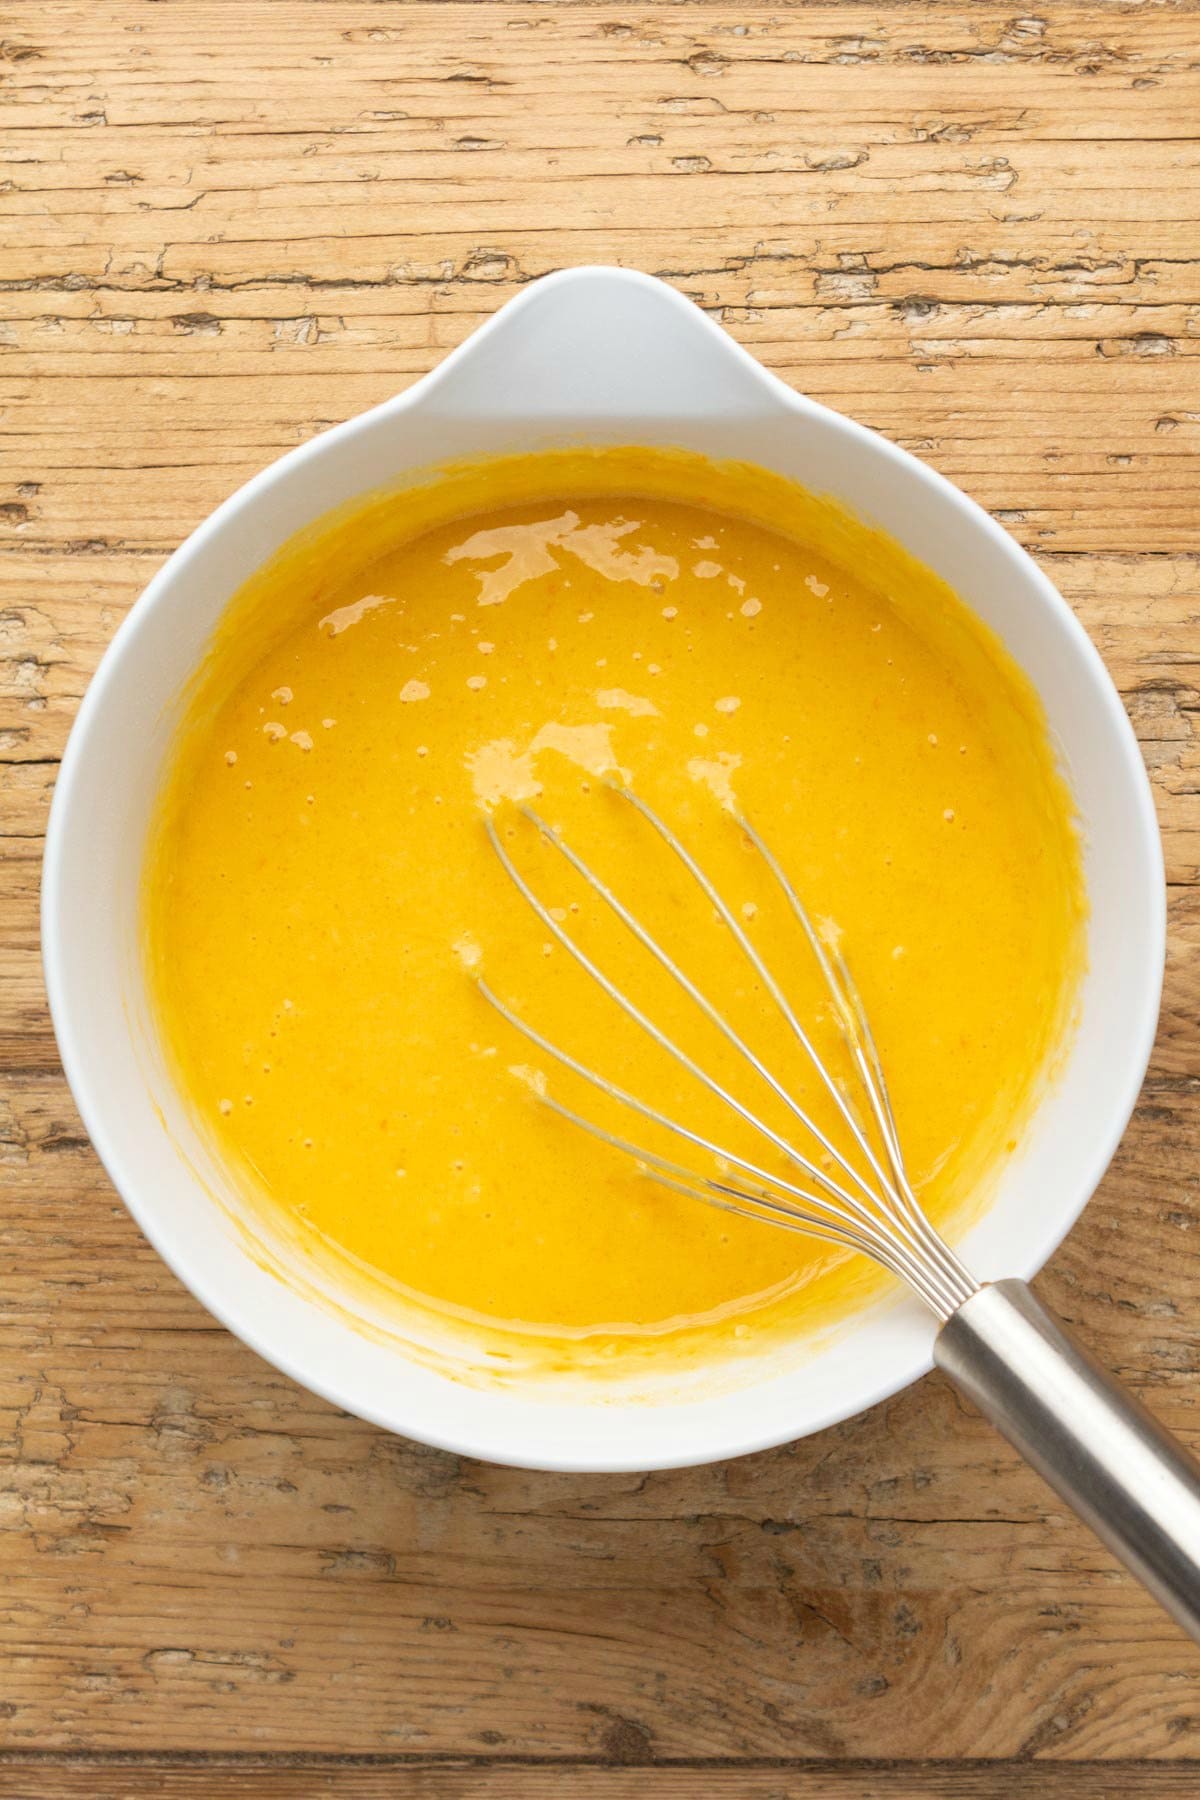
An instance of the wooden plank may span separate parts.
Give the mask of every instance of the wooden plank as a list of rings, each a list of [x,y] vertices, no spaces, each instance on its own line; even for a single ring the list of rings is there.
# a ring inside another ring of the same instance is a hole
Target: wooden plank
[[[1142,1104],[1099,1195],[1044,1277],[1044,1292],[1187,1439],[1199,1443],[1200,1185],[1200,557],[1194,520],[1200,404],[1196,6],[1060,8],[1023,18],[1006,5],[450,5],[300,0],[224,5],[10,5],[0,53],[0,126],[9,152],[0,210],[0,1232],[7,1253],[0,1347],[0,1796],[297,1795],[541,1796],[1090,1796],[1195,1793],[1200,1742],[1195,1653],[1039,1484],[936,1378],[821,1437],[730,1465],[640,1477],[540,1476],[489,1468],[386,1437],[297,1390],[216,1326],[143,1243],[88,1148],[57,1065],[37,960],[37,888],[48,799],[68,727],[106,642],[164,556],[231,488],[281,451],[413,381],[532,276],[573,262],[611,260],[663,273],[787,379],[903,441],[970,489],[1042,560],[1105,655],[1133,717],[1155,787],[1172,886],[1163,1023]]]
[[[680,1768],[466,1763],[379,1762],[363,1767],[344,1762],[273,1761],[251,1758],[232,1765],[216,1759],[23,1763],[17,1757],[0,1767],[0,1800],[279,1800],[560,1800],[760,1800],[1013,1800],[1142,1800],[1192,1800],[1200,1777],[1197,1765],[1011,1763],[817,1764],[741,1768],[695,1765]]]
[[[714,311],[784,377],[913,445],[1043,547],[1157,549],[1192,545],[1188,463],[1200,416],[1196,147],[1190,129],[1200,92],[1186,13],[1154,11],[1131,32],[1072,8],[1016,23],[1005,8],[887,8],[878,19],[823,6],[794,11],[393,6],[383,26],[369,7],[246,8],[236,44],[209,26],[220,8],[147,18],[132,41],[121,11],[55,9],[64,27],[45,49],[29,12],[10,77],[16,174],[0,203],[10,228],[8,390],[40,452],[15,464],[10,530],[32,546],[78,534],[164,550],[240,478],[303,436],[408,384],[531,276],[576,260],[626,261],[665,274]],[[36,156],[36,132],[54,131],[54,155]]]

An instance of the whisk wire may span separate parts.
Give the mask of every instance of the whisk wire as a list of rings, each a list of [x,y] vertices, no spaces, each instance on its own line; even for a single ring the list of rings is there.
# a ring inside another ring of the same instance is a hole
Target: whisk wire
[[[882,1147],[882,1161],[857,1108],[826,1066],[783,989],[717,888],[669,826],[632,790],[612,783],[612,792],[631,804],[681,862],[748,959],[829,1094],[877,1186],[830,1139],[733,1026],[582,857],[531,807],[521,813],[580,876],[718,1030],[859,1192],[850,1191],[731,1092],[670,1036],[586,953],[534,891],[509,854],[491,818],[484,820],[491,847],[509,878],[544,927],[612,1001],[700,1084],[815,1184],[816,1194],[722,1146],[619,1086],[543,1035],[498,996],[482,976],[476,977],[480,993],[504,1019],[544,1053],[628,1110],[713,1158],[720,1172],[736,1168],[754,1184],[750,1188],[698,1172],[603,1128],[544,1092],[538,1096],[553,1112],[630,1158],[658,1185],[734,1214],[814,1235],[867,1255],[907,1282],[939,1317],[947,1319],[978,1286],[928,1221],[915,1196],[905,1169],[888,1088],[867,1016],[840,949],[826,947],[782,867],[756,830],[743,818],[734,821],[765,863],[801,927],[834,1005],[835,1016]]]
[[[625,1011],[713,1093],[819,1183],[859,1226],[872,1225],[879,1200],[869,1183],[838,1150],[665,951],[579,855],[530,807],[521,807],[520,812],[571,865],[720,1030],[834,1160],[857,1182],[864,1200],[850,1193],[730,1094],[680,1048],[588,958],[533,891],[513,863],[490,820],[487,825],[496,854],[523,897],[560,943]],[[630,800],[666,842],[742,942],[754,967],[760,970],[839,1107],[848,1126],[891,1201],[899,1208],[900,1198],[881,1171],[860,1122],[845,1108],[841,1095],[804,1032],[780,986],[742,930],[719,891],[659,816],[626,789],[614,787],[611,791]],[[902,1214],[890,1219],[890,1230],[908,1240],[910,1249],[919,1247],[914,1233]],[[646,1117],[652,1116],[642,1105],[610,1085],[609,1091]],[[676,1130],[673,1122],[655,1113],[656,1121]],[[718,1155],[717,1147],[704,1140],[703,1147]],[[806,931],[817,941],[806,918]],[[541,1039],[542,1047],[559,1054]]]
[[[782,988],[735,914],[698,863],[662,818],[630,789],[611,783],[611,791],[632,805],[659,835],[693,877],[733,935],[736,943],[764,984],[853,1135],[878,1181],[886,1187],[890,1184],[851,1105],[815,1049]],[[799,910],[799,917],[824,974],[824,953],[811,922],[793,893],[789,895]],[[857,1170],[850,1170],[859,1186],[869,1194],[869,1185]],[[757,850],[761,842],[747,829],[746,834]],[[843,1157],[832,1151],[844,1168],[850,1168]],[[767,864],[777,879],[781,873]]]
[[[543,838],[583,877],[585,881],[772,1090],[821,1147],[866,1194],[871,1191],[861,1175],[848,1160],[704,994],[587,863],[530,807],[523,807],[522,814],[537,827]],[[725,904],[700,869],[675,840],[672,844],[708,897],[739,936],[743,935]],[[665,832],[665,827],[647,808],[638,807],[650,821]],[[751,945],[747,948],[769,982],[769,972],[761,965]],[[616,788],[612,790],[626,796],[627,790]],[[778,995],[781,1004],[787,1006],[782,994]]]
[[[853,1207],[855,1200],[797,1148],[707,1072],[618,987],[561,926],[518,871],[489,818],[487,826],[494,849],[506,871],[541,922],[550,930],[560,944],[634,1022],[714,1095],[738,1115],[747,1124],[761,1133],[783,1154],[831,1192],[841,1203]],[[602,884],[578,859],[575,864],[588,882],[600,892]],[[749,1051],[745,1052],[766,1079],[771,1080]],[[686,980],[679,971],[678,978],[687,986]],[[664,965],[670,962],[662,952]]]
[[[757,1164],[714,1142],[685,1124],[672,1118],[584,1064],[547,1038],[499,999],[483,977],[476,980],[480,993],[501,1015],[531,1042],[598,1090],[648,1121],[685,1140],[720,1162],[738,1167],[754,1178],[818,1206],[828,1206],[828,1201],[799,1187],[780,1176],[774,1176]],[[618,1145],[641,1162],[652,1163],[657,1160],[655,1153],[618,1139],[535,1089],[538,1099],[599,1137]],[[870,1225],[869,1215],[863,1215],[863,1224]]]
[[[787,1183],[788,1191],[810,1202],[810,1211],[767,1191],[755,1192],[692,1171],[603,1128],[547,1094],[538,1098],[551,1110],[606,1145],[621,1151],[637,1162],[658,1185],[738,1217],[767,1217],[765,1221],[809,1236],[816,1235],[875,1258],[896,1275],[908,1281],[936,1311],[938,1301],[920,1263],[878,1229],[864,1223],[854,1227],[832,1218],[821,1198]]]
[[[803,929],[814,956],[838,1007],[844,1039],[856,1064],[894,1176],[891,1191],[902,1216],[906,1218],[924,1248],[941,1264],[952,1282],[964,1284],[966,1294],[974,1290],[977,1285],[930,1224],[913,1193],[905,1167],[887,1083],[867,1013],[844,957],[836,946],[828,952],[790,880],[777,858],[750,822],[739,817],[738,824],[763,859]]]

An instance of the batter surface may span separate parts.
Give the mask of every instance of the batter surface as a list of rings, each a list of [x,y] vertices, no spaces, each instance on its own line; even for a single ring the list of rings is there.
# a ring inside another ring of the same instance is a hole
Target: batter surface
[[[283,1209],[320,1254],[343,1251],[422,1305],[590,1353],[805,1326],[853,1305],[868,1281],[862,1263],[804,1239],[741,1222],[664,1190],[536,1104],[541,1088],[612,1126],[615,1115],[490,1009],[471,977],[480,973],[532,1025],[605,1073],[738,1150],[746,1133],[607,1001],[533,915],[495,860],[481,820],[491,814],[510,855],[563,925],[724,1080],[755,1101],[754,1083],[518,809],[524,801],[566,833],[804,1098],[821,1105],[771,1004],[674,861],[608,783],[632,785],[685,839],[822,1034],[829,1024],[793,921],[731,816],[732,805],[763,832],[809,906],[838,936],[866,1002],[890,1079],[910,1169],[935,1219],[977,1202],[1018,1135],[1069,1021],[1083,951],[1078,837],[1035,696],[1003,650],[942,584],[879,535],[774,477],[661,451],[549,453],[474,467],[341,516],[261,570],[233,604],[191,701],[155,823],[144,904],[154,993],[164,1040],[195,1112],[259,1210]]]

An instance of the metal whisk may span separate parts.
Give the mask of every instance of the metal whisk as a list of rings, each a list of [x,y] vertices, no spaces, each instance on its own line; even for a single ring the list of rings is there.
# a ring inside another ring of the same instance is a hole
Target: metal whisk
[[[589,1067],[526,1020],[477,973],[478,991],[501,1016],[538,1049],[630,1114],[691,1148],[709,1167],[696,1167],[603,1127],[546,1092],[538,1096],[551,1111],[634,1161],[646,1175],[669,1190],[735,1214],[858,1251],[903,1280],[940,1321],[933,1359],[1141,1580],[1186,1630],[1200,1642],[1200,1465],[1066,1330],[1018,1279],[979,1284],[928,1221],[908,1179],[886,1081],[868,1019],[840,948],[821,937],[778,859],[748,820],[730,817],[772,876],[826,989],[852,1081],[839,1082],[743,924],[677,834],[638,794],[614,783],[611,792],[636,811],[688,873],[777,1008],[853,1147],[844,1150],[594,869],[530,806],[519,810],[705,1017],[792,1120],[785,1134],[723,1084],[590,957],[519,871],[490,816],[484,823],[498,862],[546,930],[624,1014],[790,1169],[787,1177],[709,1137]]]

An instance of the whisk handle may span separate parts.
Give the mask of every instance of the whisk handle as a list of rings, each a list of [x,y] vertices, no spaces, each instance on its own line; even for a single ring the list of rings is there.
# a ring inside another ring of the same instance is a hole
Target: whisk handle
[[[1024,1282],[1007,1278],[979,1289],[943,1326],[935,1343],[935,1362],[1145,1586],[1192,1637],[1200,1643],[1200,1464],[1041,1304]]]

